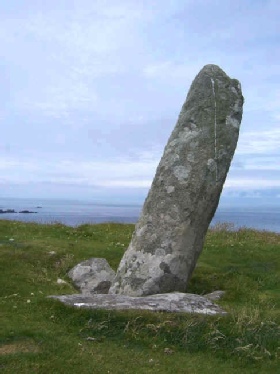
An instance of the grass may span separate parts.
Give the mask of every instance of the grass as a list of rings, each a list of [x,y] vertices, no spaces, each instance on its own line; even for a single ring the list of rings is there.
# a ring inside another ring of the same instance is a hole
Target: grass
[[[84,225],[74,228],[58,224],[47,225],[0,220],[0,274],[1,280],[0,297],[0,369],[3,373],[68,373],[193,373],[279,373],[280,340],[279,315],[280,299],[279,285],[280,263],[280,234],[244,229],[233,231],[226,225],[219,225],[208,232],[203,251],[189,286],[188,292],[203,294],[217,290],[225,290],[226,294],[219,303],[228,313],[227,317],[135,311],[95,311],[75,309],[45,297],[52,294],[76,293],[67,276],[67,271],[79,262],[92,257],[105,257],[115,270],[130,240],[134,225],[110,224]],[[64,279],[66,283],[57,283],[57,279]]]

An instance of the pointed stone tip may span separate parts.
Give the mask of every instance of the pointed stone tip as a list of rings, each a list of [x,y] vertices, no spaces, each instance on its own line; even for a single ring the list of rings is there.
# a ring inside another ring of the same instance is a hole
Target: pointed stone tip
[[[236,79],[232,78],[229,76],[227,74],[224,70],[217,65],[213,64],[207,64],[199,71],[198,76],[205,75],[215,78],[221,78],[223,77],[231,80],[231,81],[235,80],[238,86],[238,83],[240,86],[240,82]]]
[[[218,65],[214,64],[208,64],[204,65],[203,69],[220,69],[221,71],[221,69]]]
[[[221,73],[221,71],[224,75],[225,73],[218,65],[212,64],[208,64],[206,65],[202,68],[200,72],[211,74]]]

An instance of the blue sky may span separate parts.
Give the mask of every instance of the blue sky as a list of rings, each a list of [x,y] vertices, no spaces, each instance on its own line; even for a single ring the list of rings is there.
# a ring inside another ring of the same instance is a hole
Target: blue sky
[[[108,201],[143,202],[168,138],[174,126],[192,80],[204,65],[210,63],[218,64],[228,75],[240,81],[245,99],[244,112],[238,145],[222,195],[222,204],[280,204],[280,0],[141,0],[63,0],[34,1],[9,0],[0,2],[0,184],[2,197],[59,197]]]

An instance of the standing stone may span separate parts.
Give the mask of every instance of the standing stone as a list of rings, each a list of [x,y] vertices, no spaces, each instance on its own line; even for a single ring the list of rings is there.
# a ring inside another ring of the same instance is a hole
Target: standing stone
[[[175,127],[166,146],[134,233],[131,242],[120,263],[115,280],[109,291],[112,294],[120,294],[134,296],[140,296],[177,291],[185,292],[187,285],[203,247],[206,232],[218,205],[219,199],[236,146],[242,117],[243,99],[240,83],[235,79],[231,79],[217,65],[205,65],[196,77],[191,86]]]

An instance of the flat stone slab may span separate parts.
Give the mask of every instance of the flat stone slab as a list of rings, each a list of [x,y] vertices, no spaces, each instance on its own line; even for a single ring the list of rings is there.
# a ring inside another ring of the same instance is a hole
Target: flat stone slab
[[[185,293],[176,292],[170,293],[152,295],[141,297],[134,297],[116,294],[98,294],[89,296],[80,294],[53,296],[49,296],[49,298],[60,300],[62,303],[79,308],[115,310],[147,310],[154,311],[177,312],[194,313],[210,315],[225,315],[227,313],[209,299],[200,295]]]

